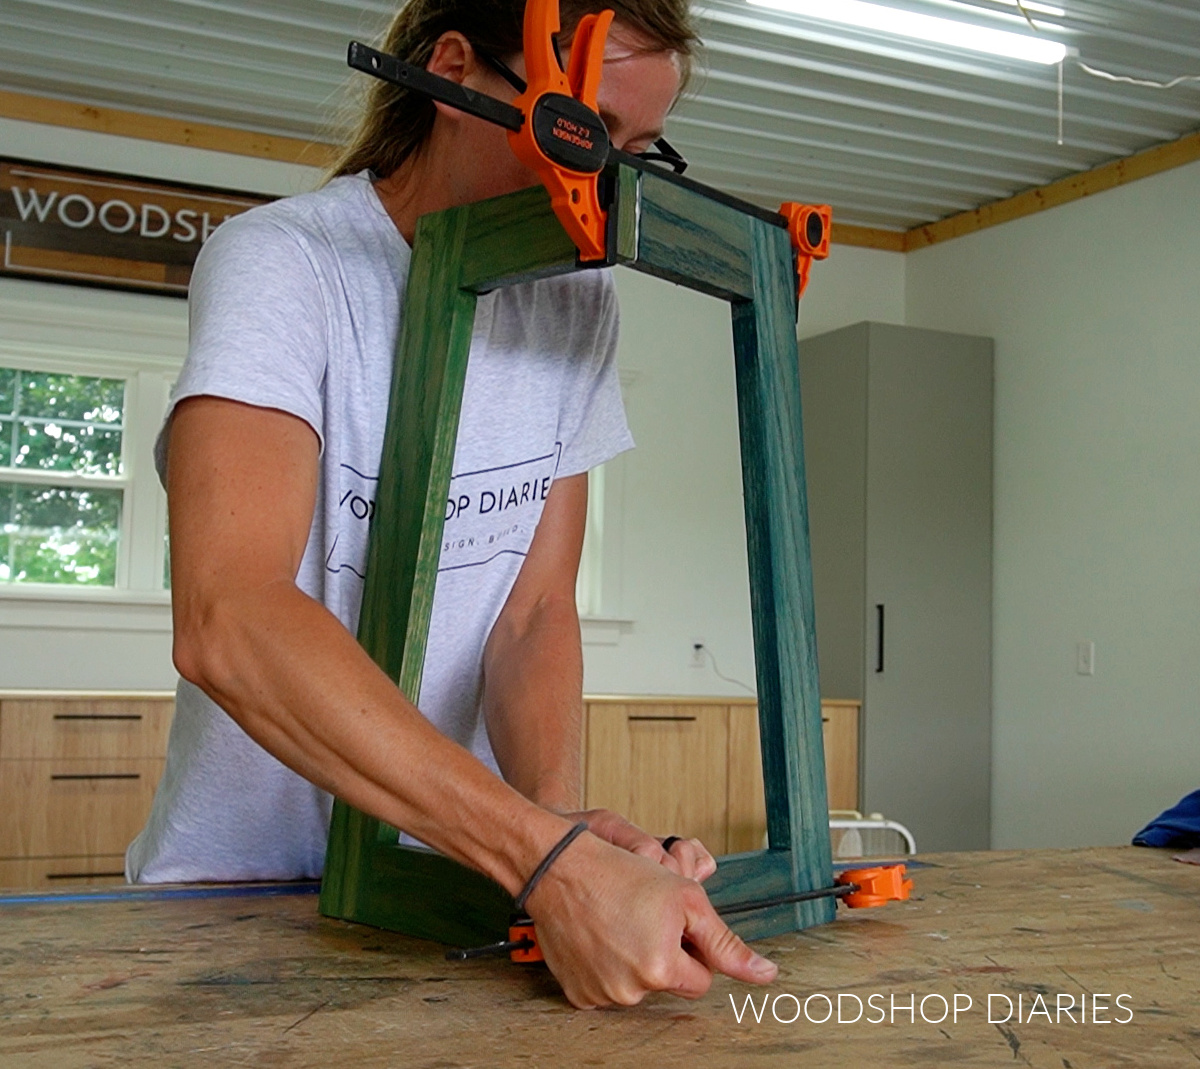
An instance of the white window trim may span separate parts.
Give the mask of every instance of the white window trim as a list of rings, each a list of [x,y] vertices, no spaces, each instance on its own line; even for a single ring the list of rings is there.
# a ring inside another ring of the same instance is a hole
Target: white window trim
[[[121,477],[100,477],[34,470],[3,469],[0,481],[112,488],[124,491],[115,587],[94,587],[59,584],[0,583],[0,604],[23,615],[33,607],[53,604],[106,606],[108,612],[87,612],[76,621],[64,616],[62,626],[95,627],[102,619],[119,627],[111,612],[119,606],[140,606],[140,618],[152,607],[170,608],[170,592],[162,587],[166,498],[155,473],[151,449],[167,403],[170,386],[178,373],[186,348],[186,307],[176,299],[144,297],[6,280],[0,292],[0,366],[36,371],[118,378],[126,381]],[[162,612],[151,612],[155,631],[162,625]]]
[[[621,580],[623,548],[623,516],[625,456],[618,456],[604,465],[589,471],[589,491],[584,543],[576,589],[576,597],[584,645],[619,645],[621,637],[632,632],[635,622],[619,615],[622,602]],[[637,370],[620,368],[619,379],[623,395],[627,397],[641,375]]]

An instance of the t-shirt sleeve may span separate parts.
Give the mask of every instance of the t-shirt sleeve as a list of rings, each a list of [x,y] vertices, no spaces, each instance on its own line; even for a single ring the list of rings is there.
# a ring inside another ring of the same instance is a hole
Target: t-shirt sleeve
[[[590,354],[576,364],[577,374],[569,378],[560,421],[562,453],[557,476],[564,477],[581,473],[600,465],[635,445],[628,426],[620,386],[617,358],[619,319],[617,295],[610,271],[604,270],[575,277],[587,283],[586,290],[575,302],[576,309],[575,330],[580,339],[578,351]]]
[[[155,447],[156,468],[164,478],[170,423],[176,405],[187,398],[206,394],[291,413],[307,422],[323,442],[322,384],[328,357],[327,316],[316,269],[300,235],[276,223],[263,209],[256,209],[223,223],[206,242],[196,262],[189,291],[189,349]]]

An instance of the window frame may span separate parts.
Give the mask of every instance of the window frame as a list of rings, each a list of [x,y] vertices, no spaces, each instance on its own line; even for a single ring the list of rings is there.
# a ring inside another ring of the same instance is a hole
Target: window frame
[[[0,601],[13,599],[80,603],[113,601],[169,605],[170,592],[163,581],[167,500],[154,468],[152,448],[186,347],[186,308],[173,298],[131,298],[115,294],[52,287],[36,283],[15,283],[0,290],[0,366],[24,371],[115,378],[125,381],[121,476],[101,476],[27,468],[0,468],[0,483],[121,489],[122,501],[115,583],[111,586],[59,583],[0,582]],[[177,306],[156,308],[145,300]],[[90,299],[71,299],[84,291]]]

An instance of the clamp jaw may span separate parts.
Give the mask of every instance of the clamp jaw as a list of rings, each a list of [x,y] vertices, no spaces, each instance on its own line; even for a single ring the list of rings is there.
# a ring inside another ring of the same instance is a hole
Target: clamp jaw
[[[509,131],[509,142],[516,156],[539,176],[550,195],[553,210],[578,249],[580,262],[606,260],[606,212],[599,202],[598,176],[607,162],[611,146],[607,128],[598,113],[597,99],[607,34],[614,15],[612,9],[582,17],[572,44],[568,71],[562,70],[554,43],[560,28],[558,0],[528,0],[524,18],[524,47],[528,88],[514,103],[528,119],[518,131]]]
[[[891,901],[901,901],[909,899],[914,881],[905,878],[906,866],[901,864],[848,870],[838,873],[832,886],[777,896],[772,898],[730,903],[717,908],[716,912],[722,916],[753,911],[826,897],[840,898],[849,908],[869,908],[881,906]],[[447,951],[446,959],[460,961],[488,955],[508,955],[511,961],[528,964],[542,962],[544,958],[537,936],[534,923],[529,917],[515,917],[511,923],[507,940],[479,947]]]
[[[850,891],[841,897],[849,908],[868,908],[881,906],[890,901],[902,901],[908,899],[913,887],[913,880],[905,879],[906,867],[902,864],[889,866],[844,870],[835,877],[835,884],[849,886]]]
[[[606,235],[607,214],[599,197],[599,175],[609,161],[611,144],[607,128],[597,111],[597,99],[608,29],[614,17],[611,10],[585,16],[576,29],[567,72],[561,68],[555,39],[560,27],[558,0],[528,0],[524,17],[524,52],[527,69],[527,86],[512,106],[355,41],[349,46],[348,63],[352,68],[404,87],[506,128],[514,155],[537,174],[550,195],[553,210],[579,252],[580,263],[608,263]]]
[[[523,28],[523,44],[527,70],[527,87],[511,105],[356,42],[351,43],[347,60],[351,67],[452,106],[507,129],[511,148],[519,159],[538,175],[550,195],[553,211],[578,250],[578,263],[599,266],[612,263],[609,246],[609,213],[600,192],[600,174],[612,159],[644,168],[648,165],[613,148],[605,125],[598,112],[598,96],[606,38],[614,16],[612,9],[584,16],[576,29],[567,70],[562,69],[555,40],[560,28],[559,0],[527,0]],[[680,176],[663,173],[663,178],[686,186],[788,230],[797,258],[797,297],[804,293],[813,261],[828,256],[832,209],[827,205],[814,206],[788,202],[776,214]]]
[[[832,210],[829,205],[807,205],[794,202],[785,202],[780,209],[780,214],[786,219],[789,236],[796,251],[798,283],[798,298],[802,296],[806,288],[813,260],[827,259],[830,249]]]

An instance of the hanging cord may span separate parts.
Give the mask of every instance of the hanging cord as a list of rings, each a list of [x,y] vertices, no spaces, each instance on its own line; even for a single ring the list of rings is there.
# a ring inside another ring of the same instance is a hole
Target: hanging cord
[[[1080,69],[1089,75],[1112,82],[1157,89],[1168,90],[1189,82],[1200,83],[1200,75],[1184,75],[1162,82],[1115,74],[1090,66],[1075,54],[1072,58]],[[1064,58],[1058,62],[1057,79],[1057,143],[1060,147],[1064,142]],[[1024,0],[1014,0],[1017,8],[1034,33],[1041,33],[1040,28],[1034,21],[1025,5]]]
[[[1092,76],[1115,82],[1151,88],[1168,90],[1188,82],[1195,82],[1200,83],[1200,75],[1185,75],[1176,77],[1166,82],[1161,82],[1122,75],[1118,75],[1091,67],[1076,57],[1075,62],[1078,67]]]
[[[1150,88],[1169,90],[1189,82],[1200,82],[1200,75],[1182,75],[1163,82],[1115,74],[1091,66],[1075,56],[1074,61],[1080,69],[1092,76],[1114,82]],[[1035,33],[1041,33],[1040,28],[1034,21],[1025,5],[1024,0],[1014,0],[1018,10]]]
[[[716,676],[724,681],[731,683],[741,688],[751,695],[757,694],[753,689],[741,681],[725,675],[719,669],[715,656],[709,648],[702,643],[694,643],[708,658],[711,662],[713,671]]]
[[[1057,145],[1062,146],[1064,142],[1063,128],[1064,124],[1064,70],[1065,60],[1060,60],[1057,67]]]

